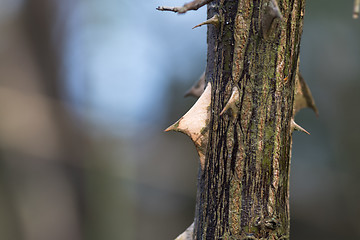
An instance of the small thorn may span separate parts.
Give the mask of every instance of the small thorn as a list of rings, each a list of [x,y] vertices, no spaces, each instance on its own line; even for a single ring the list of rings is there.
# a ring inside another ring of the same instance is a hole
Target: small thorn
[[[296,83],[295,89],[294,110],[294,115],[299,111],[304,108],[308,107],[312,109],[315,113],[317,117],[319,114],[314,100],[310,90],[304,79],[299,71],[298,70],[295,79],[295,85]]]
[[[274,219],[276,218],[272,218],[264,221],[264,226],[269,229],[274,230],[279,227],[280,224],[279,224],[278,220]]]
[[[276,0],[270,0],[269,5],[271,9],[271,14],[276,18],[280,18],[278,19],[283,20],[283,17],[279,8]]]
[[[201,26],[211,24],[215,26],[216,27],[220,26],[219,25],[219,18],[217,14],[215,15],[211,18],[202,23],[197,25],[192,28],[193,29],[194,29]]]
[[[237,114],[239,110],[239,108],[240,107],[236,106],[239,102],[239,98],[240,94],[238,89],[237,87],[233,87],[233,88],[232,94],[229,100],[222,111],[221,110],[220,116],[221,116],[225,113],[231,109],[231,115],[233,119],[236,119]]]
[[[281,13],[276,0],[269,0],[269,1],[265,6],[265,8],[262,20],[262,26],[263,34],[264,38],[267,38],[271,29],[273,23],[275,19],[279,18],[282,22],[283,18],[283,17]]]
[[[205,85],[205,71],[200,77],[198,81],[185,93],[184,97],[192,96],[196,97],[200,97],[204,91]]]
[[[292,119],[291,122],[291,127],[292,131],[296,130],[297,131],[301,131],[309,135],[311,134],[303,128],[294,121],[294,119]]]

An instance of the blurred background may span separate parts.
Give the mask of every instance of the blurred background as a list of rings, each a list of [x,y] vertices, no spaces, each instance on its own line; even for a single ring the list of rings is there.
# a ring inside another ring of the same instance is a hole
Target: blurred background
[[[185,1],[175,0],[148,1],[110,0],[0,0],[0,240],[58,240],[173,239],[190,225],[194,215],[198,158],[190,139],[181,134],[162,132],[165,128],[182,116],[196,100],[182,97],[204,71],[206,64],[206,27],[190,29],[206,19],[206,8],[180,15],[154,10],[159,5],[182,5]],[[296,131],[294,138],[291,174],[291,235],[293,240],[310,239],[360,239],[360,159],[359,155],[360,117],[360,20],[352,19],[353,1],[308,0],[301,49],[301,72],[311,89],[320,113],[318,118],[308,108],[297,114],[297,122],[311,133],[310,137]]]

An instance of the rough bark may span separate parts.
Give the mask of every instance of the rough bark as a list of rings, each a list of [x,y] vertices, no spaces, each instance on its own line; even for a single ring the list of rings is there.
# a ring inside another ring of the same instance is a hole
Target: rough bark
[[[221,19],[219,28],[209,26],[208,37],[208,61],[205,79],[212,84],[211,111],[209,125],[209,135],[205,157],[205,169],[200,173],[198,185],[198,195],[195,222],[194,239],[289,239],[289,178],[291,143],[291,120],[293,116],[293,106],[295,83],[295,77],[297,70],[305,0],[279,1],[279,7],[284,20],[266,19],[268,1],[257,1],[243,0],[241,1],[216,1],[208,7],[208,19],[217,13]],[[238,91],[237,114],[220,114],[234,91]],[[267,24],[263,21],[271,21],[269,29],[264,29]]]
[[[207,89],[190,111],[176,123],[168,129],[182,132],[190,136],[196,145],[200,158],[200,165],[195,222],[179,239],[188,239],[190,231],[193,239],[289,239],[290,218],[289,213],[289,182],[292,130],[301,129],[293,120],[294,115],[300,108],[307,107],[313,100],[309,91],[298,82],[300,78],[298,70],[300,41],[302,32],[305,0],[242,0],[234,1],[216,0],[208,4],[208,19],[218,19],[216,23],[208,26],[208,54],[206,74]],[[304,103],[294,104],[296,88],[299,93],[298,98]],[[201,124],[193,124],[196,115],[201,116]],[[308,97],[302,95],[309,92]]]

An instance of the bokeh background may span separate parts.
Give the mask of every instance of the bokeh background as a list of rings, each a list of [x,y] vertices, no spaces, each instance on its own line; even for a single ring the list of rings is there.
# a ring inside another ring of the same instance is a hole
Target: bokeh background
[[[180,134],[162,132],[166,127],[174,122],[190,108],[196,99],[183,98],[184,93],[201,75],[206,65],[206,27],[190,29],[206,19],[206,8],[180,15],[154,10],[159,5],[183,5],[181,0],[0,0],[0,240],[94,240],[173,239],[193,221],[198,161],[196,151],[188,138]],[[294,133],[293,153],[291,171],[291,235],[293,240],[312,239],[360,239],[360,126],[360,20],[352,19],[353,1],[308,0],[301,49],[301,72],[311,89],[320,113],[318,118],[308,108],[297,114],[297,122],[311,132],[310,136],[298,132]]]

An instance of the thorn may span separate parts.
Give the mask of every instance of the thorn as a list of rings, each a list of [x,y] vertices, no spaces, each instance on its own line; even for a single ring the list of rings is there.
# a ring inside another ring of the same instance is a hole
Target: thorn
[[[205,71],[200,77],[198,81],[185,93],[184,97],[192,96],[196,97],[200,97],[204,91],[205,85]]]
[[[270,0],[269,5],[268,5],[270,8],[270,14],[275,18],[280,18],[278,19],[283,20],[283,17],[281,13],[276,0]]]
[[[162,11],[170,11],[180,13],[185,13],[190,10],[196,10],[205,5],[213,1],[214,0],[193,0],[193,1],[186,4],[185,3],[183,7],[170,7],[160,6],[156,8],[157,10]]]
[[[221,110],[220,116],[224,114],[226,112],[231,109],[232,115],[231,115],[233,119],[236,119],[237,114],[239,110],[239,108],[240,107],[236,106],[239,102],[240,95],[239,91],[237,87],[233,87],[232,94],[229,100],[222,111]]]
[[[276,18],[280,19],[282,22],[283,18],[283,17],[281,13],[276,0],[269,0],[269,1],[265,6],[264,14],[262,18],[262,26],[263,34],[264,38],[267,38],[271,29],[272,24]]]
[[[209,82],[206,87],[204,92],[193,106],[188,112],[175,123],[169,127],[165,130],[166,132],[170,131],[174,131],[181,132],[189,136],[193,142],[198,152],[200,158],[201,168],[204,169],[205,165],[205,151],[207,143],[207,139],[208,131],[207,126],[209,121],[210,115],[211,93],[211,85]]]
[[[291,127],[292,133],[295,129],[297,131],[301,131],[309,135],[311,134],[303,128],[294,121],[294,119],[292,119],[291,122]]]
[[[191,240],[193,239],[194,225],[194,221],[183,233],[178,236],[175,240]]]
[[[274,230],[278,227],[279,227],[279,222],[274,218],[269,219],[264,221],[264,226],[269,229]]]
[[[353,18],[356,19],[359,17],[360,4],[360,0],[355,0],[354,3],[354,5]]]
[[[303,108],[310,107],[315,113],[317,117],[319,115],[318,110],[315,104],[315,102],[312,95],[310,90],[304,79],[299,71],[298,71],[296,75],[295,84],[296,84],[295,89],[294,111],[294,115]]]
[[[194,29],[201,26],[211,24],[215,26],[216,27],[220,26],[219,25],[219,18],[217,14],[215,15],[211,18],[202,23],[197,25],[192,28],[193,29]]]
[[[179,120],[178,121],[164,130],[166,132],[173,131],[177,131],[178,130]]]

